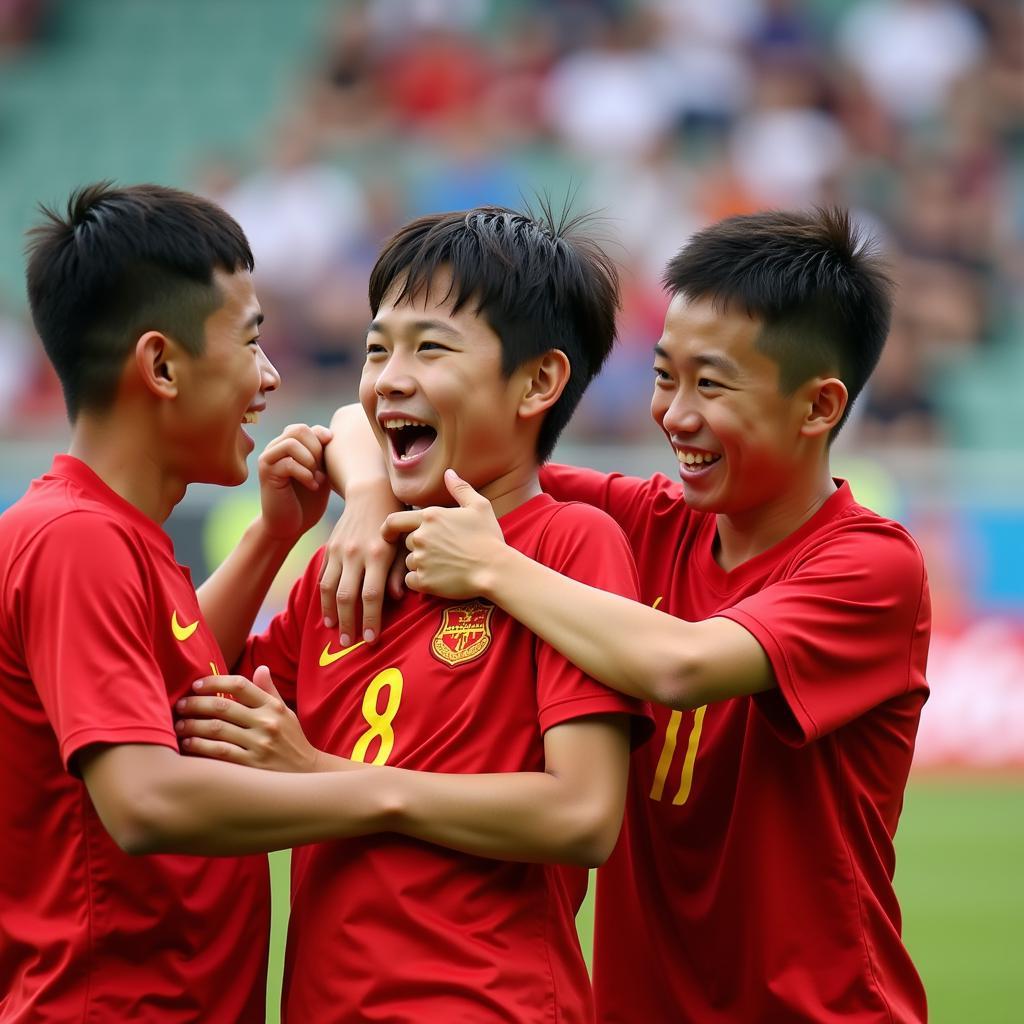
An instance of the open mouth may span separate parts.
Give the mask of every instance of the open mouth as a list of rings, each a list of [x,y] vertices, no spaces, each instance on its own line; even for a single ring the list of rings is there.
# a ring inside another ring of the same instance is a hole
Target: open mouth
[[[689,450],[685,451],[677,449],[676,452],[681,471],[690,472],[703,471],[721,460],[721,455],[707,452],[700,452]]]
[[[259,420],[259,412],[251,411],[253,412],[246,412],[241,421],[243,425],[257,424]]]
[[[392,419],[381,423],[389,439],[394,457],[399,462],[410,462],[422,455],[432,446],[437,436],[437,430],[421,422],[405,419]]]

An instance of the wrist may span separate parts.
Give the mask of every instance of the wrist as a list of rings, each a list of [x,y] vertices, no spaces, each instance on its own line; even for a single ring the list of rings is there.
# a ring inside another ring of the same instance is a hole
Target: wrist
[[[287,556],[304,531],[300,530],[296,533],[283,534],[271,526],[262,512],[246,530],[244,537],[256,545],[258,550],[272,558],[278,557],[282,560]]]
[[[399,510],[403,507],[394,495],[389,478],[385,472],[377,475],[367,475],[346,483],[342,496],[346,503],[354,503],[358,504],[376,502],[391,506],[393,510]]]
[[[501,605],[515,573],[518,562],[524,557],[515,549],[502,542],[495,545],[495,550],[484,562],[479,571],[477,583],[480,596],[494,604]]]

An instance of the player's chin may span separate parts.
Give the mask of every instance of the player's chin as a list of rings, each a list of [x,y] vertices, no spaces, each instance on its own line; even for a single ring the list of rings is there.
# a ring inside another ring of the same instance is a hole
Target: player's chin
[[[407,476],[391,473],[390,478],[393,492],[398,501],[405,505],[420,508],[438,505],[446,505],[451,503],[451,499],[443,480],[443,476],[435,473]]]
[[[233,487],[243,483],[249,478],[249,467],[244,456],[239,453],[233,458],[226,460],[218,472],[205,482],[221,486]]]

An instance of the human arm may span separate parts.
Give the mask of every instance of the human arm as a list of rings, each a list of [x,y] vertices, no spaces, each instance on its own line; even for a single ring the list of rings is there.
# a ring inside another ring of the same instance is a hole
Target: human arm
[[[440,774],[366,765],[317,751],[306,741],[296,720],[270,686],[235,676],[203,680],[196,694],[180,704],[180,713],[197,716],[180,721],[179,734],[189,741],[189,752],[215,759],[291,772],[333,772],[354,770],[372,788],[383,784],[391,812],[389,830],[478,855],[504,859],[596,865],[608,856],[618,835],[625,795],[629,750],[629,720],[625,714],[598,715],[567,721],[546,730],[544,738],[545,771],[490,774]],[[214,687],[234,699],[198,695]]]
[[[255,770],[210,760],[185,757],[163,744],[123,744],[89,746],[78,754],[77,763],[92,802],[105,828],[120,848],[131,854],[176,853],[216,856],[235,855],[279,849],[312,842],[355,836],[388,829],[391,818],[390,794],[386,786],[352,786],[353,773],[293,774]]]
[[[608,715],[573,720],[549,729],[544,736],[545,770],[538,772],[469,775],[424,773],[392,768],[369,768],[365,774],[386,770],[396,776],[393,831],[475,855],[510,860],[564,863],[590,867],[599,866],[612,853],[621,825],[629,763],[629,721],[626,715]]]
[[[453,599],[480,595],[498,605],[589,675],[615,689],[676,708],[692,708],[718,700],[760,692],[774,686],[774,672],[764,649],[746,628],[722,616],[691,623],[571,579],[535,561],[505,544],[489,502],[449,470],[445,478],[460,507],[395,513],[389,519],[384,532],[386,540],[408,533],[408,587]]]
[[[270,586],[295,542],[322,517],[330,493],[324,470],[324,447],[332,436],[325,427],[293,424],[269,444],[259,458],[261,514],[247,529],[233,551],[198,589],[197,593],[204,618],[216,638],[228,664],[232,664],[240,654],[249,631]]]
[[[348,646],[356,636],[373,644],[379,636],[382,624],[382,608],[385,592],[400,598],[404,588],[404,562],[398,555],[399,544],[384,542],[379,528],[389,514],[404,507],[394,497],[379,444],[360,405],[354,404],[337,409],[330,425],[335,439],[326,449],[326,468],[332,487],[345,499],[345,508],[327,543],[320,580],[320,598],[325,624],[338,627],[341,646]]]

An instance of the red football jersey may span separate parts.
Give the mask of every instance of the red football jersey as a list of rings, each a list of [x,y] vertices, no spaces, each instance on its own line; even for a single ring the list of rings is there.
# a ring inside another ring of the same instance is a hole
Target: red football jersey
[[[779,685],[771,690],[682,713],[656,706],[653,742],[634,752],[625,827],[613,857],[599,873],[594,979],[598,1018],[604,1024],[663,1022],[922,1022],[926,1017],[925,992],[901,940],[901,916],[893,890],[893,844],[922,704],[928,695],[924,674],[930,626],[929,596],[921,554],[904,528],[856,504],[845,482],[810,520],[782,542],[727,573],[713,559],[716,517],[686,508],[681,486],[663,477],[641,480],[554,466],[542,472],[543,486],[559,499],[585,500],[609,512],[624,528],[636,554],[643,601],[689,621],[724,615],[748,629],[766,649]]]
[[[74,774],[74,755],[90,743],[145,743],[177,748],[171,708],[196,679],[225,667],[215,639],[203,621],[187,570],[176,563],[170,539],[157,525],[107,487],[85,464],[68,456],[56,456],[52,469],[0,518],[0,740],[4,782],[0,789],[0,1019],[8,1023],[101,1021],[264,1021],[269,885],[266,857],[128,856],[117,847],[98,818],[83,782]]]
[[[285,1012],[291,1022],[415,1021],[419,1024],[492,1021],[573,1023],[593,1020],[590,985],[575,931],[574,916],[586,887],[586,871],[481,858],[392,834],[306,846],[294,851],[292,906],[285,977]],[[317,585],[321,559],[318,553],[291,592],[288,606],[248,649],[240,671],[267,663],[284,698],[295,701],[307,737],[320,749],[362,761],[440,773],[543,771],[543,732],[550,727],[584,716],[612,712],[646,716],[645,706],[598,685],[500,610],[480,600],[452,602],[410,593],[385,609],[385,628],[379,644],[338,650],[336,630],[324,628]],[[507,542],[534,558],[590,584],[628,596],[636,595],[635,571],[623,533],[606,515],[584,505],[562,505],[541,494],[500,519]]]

